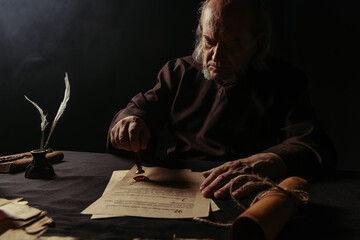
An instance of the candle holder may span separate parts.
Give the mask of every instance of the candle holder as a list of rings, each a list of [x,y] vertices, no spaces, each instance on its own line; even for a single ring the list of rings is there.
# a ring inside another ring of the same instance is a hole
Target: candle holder
[[[39,150],[34,150],[29,153],[31,153],[33,157],[33,161],[30,163],[26,169],[25,173],[25,177],[31,179],[45,179],[52,178],[55,174],[54,170],[52,166],[48,161],[46,158],[46,155],[47,151],[38,149]]]

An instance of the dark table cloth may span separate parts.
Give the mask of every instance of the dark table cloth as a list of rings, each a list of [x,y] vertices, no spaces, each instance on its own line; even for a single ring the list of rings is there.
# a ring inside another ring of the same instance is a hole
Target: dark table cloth
[[[201,238],[228,239],[228,230],[215,227],[189,220],[158,219],[133,217],[123,217],[104,219],[90,220],[90,215],[83,215],[79,213],[101,196],[114,170],[121,170],[130,169],[134,164],[132,160],[104,153],[95,153],[64,151],[64,160],[60,163],[54,165],[56,177],[50,180],[36,180],[24,178],[24,173],[0,175],[0,197],[11,199],[12,198],[22,197],[29,202],[29,205],[47,211],[49,217],[53,218],[56,226],[51,228],[43,235],[58,235],[79,237],[83,239],[131,239],[135,238],[172,239],[172,234],[184,238]],[[360,239],[360,173],[352,172],[336,171],[311,180],[310,197],[310,203],[306,206],[300,208],[298,216],[290,220],[278,237],[280,239]],[[232,221],[240,212],[230,198],[226,200],[215,200],[222,210],[211,215],[210,219],[214,221],[227,222]],[[166,162],[149,163],[148,166],[155,166],[190,168],[194,171],[201,171],[222,163],[215,162],[182,160],[170,164]]]

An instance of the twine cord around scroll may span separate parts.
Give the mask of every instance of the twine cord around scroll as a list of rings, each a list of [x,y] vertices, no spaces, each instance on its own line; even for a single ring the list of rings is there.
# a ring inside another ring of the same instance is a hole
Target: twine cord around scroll
[[[233,179],[232,179],[230,187],[230,195],[235,203],[244,211],[248,208],[239,202],[233,195],[234,184],[238,181],[243,179],[250,180],[255,180],[259,183],[265,186],[270,186],[271,188],[267,190],[261,192],[254,198],[249,207],[256,203],[259,200],[265,197],[269,193],[275,191],[273,190],[278,190],[287,194],[304,204],[308,203],[309,197],[308,192],[302,190],[294,189],[287,189],[279,186],[267,178],[264,178],[254,174],[242,174]],[[227,223],[222,223],[214,222],[210,220],[195,217],[193,220],[211,225],[216,227],[223,228],[230,228],[233,222]],[[242,188],[243,186],[239,187]]]
[[[293,197],[298,200],[303,204],[307,204],[309,199],[309,195],[308,192],[302,190],[294,189],[287,189],[279,186],[267,178],[264,178],[254,174],[244,174],[238,176],[231,181],[230,190],[230,194],[232,198],[236,203],[238,206],[244,210],[248,209],[236,199],[233,195],[233,187],[236,182],[242,179],[252,180],[256,180],[261,184],[265,186],[267,185],[271,187],[270,189],[263,191],[256,195],[256,196],[253,200],[250,205],[251,206],[259,200],[266,196],[269,193],[275,190],[278,190]]]

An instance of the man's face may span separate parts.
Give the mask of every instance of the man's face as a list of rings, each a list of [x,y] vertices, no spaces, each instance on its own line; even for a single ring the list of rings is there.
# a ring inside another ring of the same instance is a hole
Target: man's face
[[[238,77],[244,74],[251,59],[256,49],[256,45],[252,35],[249,30],[250,29],[249,16],[239,16],[236,14],[219,14],[219,12],[215,12],[212,7],[207,7],[205,10],[202,21],[203,60],[204,58],[203,66],[208,72],[211,78],[220,81],[224,82],[235,74]]]

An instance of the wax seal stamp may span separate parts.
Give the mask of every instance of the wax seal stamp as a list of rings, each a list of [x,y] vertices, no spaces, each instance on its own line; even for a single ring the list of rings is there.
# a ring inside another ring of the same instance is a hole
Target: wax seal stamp
[[[136,175],[137,174],[141,174],[145,172],[142,168],[141,161],[142,157],[140,151],[139,152],[135,152],[135,163],[137,167]]]
[[[149,181],[149,178],[143,175],[138,175],[140,176],[136,176],[132,179],[136,182],[147,181]]]

